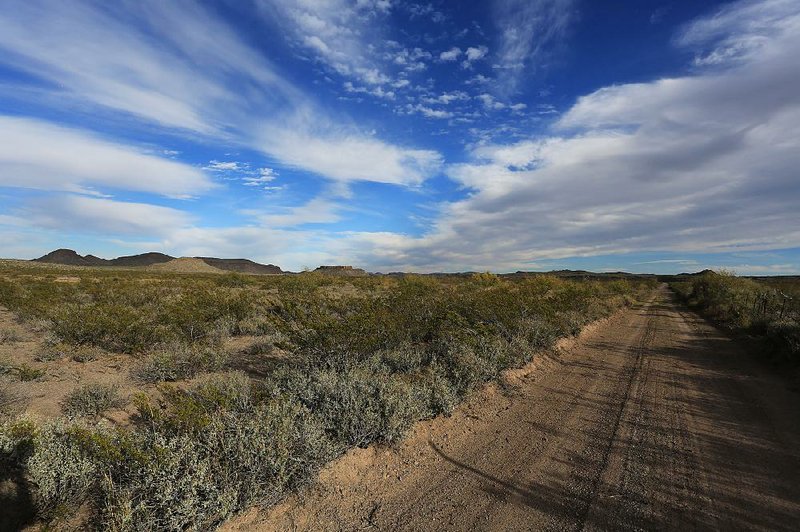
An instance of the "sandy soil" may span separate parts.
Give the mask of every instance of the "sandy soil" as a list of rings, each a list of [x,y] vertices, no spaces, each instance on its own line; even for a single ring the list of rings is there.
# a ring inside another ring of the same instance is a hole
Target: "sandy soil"
[[[633,308],[588,331],[554,357],[543,357],[523,371],[514,372],[504,387],[491,387],[475,396],[451,417],[420,423],[401,447],[356,449],[330,465],[312,487],[269,511],[252,511],[224,526],[228,530],[448,530],[709,529],[796,530],[800,512],[800,400],[779,378],[760,367],[741,348],[697,316],[682,309],[664,287],[650,303]]]
[[[18,320],[15,314],[0,306],[0,335],[12,333],[12,339],[0,341],[0,365],[23,366],[43,371],[43,375],[31,381],[21,381],[13,374],[0,374],[0,388],[13,400],[0,415],[24,413],[30,417],[42,421],[62,415],[62,404],[67,395],[80,386],[91,383],[113,386],[125,401],[125,405],[104,412],[101,417],[115,424],[126,425],[136,411],[134,403],[126,401],[139,392],[144,392],[153,397],[159,397],[158,385],[140,383],[133,380],[130,374],[131,368],[140,361],[138,356],[104,352],[98,349],[72,347],[63,345],[56,349],[48,348],[45,341],[46,333]],[[252,347],[268,342],[264,337],[254,336],[229,337],[222,346],[230,355],[230,369],[241,370],[255,377],[262,377],[274,368],[277,359],[286,355],[270,346],[254,353]],[[40,354],[48,351],[63,351],[63,356],[54,360],[41,361]],[[194,379],[173,384],[180,386],[188,386],[201,379],[207,378],[208,374],[202,374]]]

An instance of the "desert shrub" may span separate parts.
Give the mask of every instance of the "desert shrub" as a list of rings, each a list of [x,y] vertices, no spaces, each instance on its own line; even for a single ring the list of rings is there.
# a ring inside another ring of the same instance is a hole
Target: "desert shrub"
[[[537,350],[548,349],[552,347],[560,336],[559,331],[555,325],[547,320],[537,317],[524,318],[520,324],[519,333],[532,350]]]
[[[721,325],[735,331],[741,331],[762,339],[763,351],[764,356],[776,363],[795,366],[800,364],[800,324],[797,320],[797,314],[790,318],[793,307],[789,304],[792,300],[784,297],[783,293],[771,286],[751,279],[742,278],[725,271],[719,273],[708,272],[685,281],[676,282],[671,284],[672,289],[690,305],[698,309]]]
[[[85,501],[97,479],[97,465],[69,434],[69,425],[57,421],[42,427],[35,438],[32,452],[25,462],[26,471],[32,483],[36,487],[33,491],[36,505],[41,515],[46,517],[66,513],[77,508]]]
[[[33,316],[29,316],[25,321],[26,326],[32,331],[36,333],[49,333],[52,328],[52,323],[47,319],[39,317]]]
[[[39,362],[50,362],[63,359],[68,358],[76,362],[84,363],[93,361],[102,358],[105,353],[102,349],[89,345],[72,345],[62,342],[54,336],[44,342],[40,350],[35,356],[35,360]]]
[[[143,530],[209,529],[234,513],[256,502],[275,501],[311,478],[337,451],[311,412],[291,399],[277,399],[253,405],[245,414],[220,408],[209,411],[209,422],[197,433],[181,432],[169,419],[173,414],[170,404],[144,412],[147,425],[140,430],[124,431],[57,421],[38,428],[30,422],[18,421],[0,425],[0,459],[14,467],[24,467],[39,512],[44,518],[66,514],[87,502],[92,506],[96,526],[103,529]]]
[[[374,441],[389,443],[398,441],[415,420],[421,417],[421,405],[417,403],[411,393],[411,387],[396,376],[376,368],[368,362],[365,366],[353,366],[338,369],[318,368],[292,369],[278,375],[272,380],[270,395],[295,397],[315,415],[334,440],[345,446],[364,446]]]
[[[133,308],[122,303],[92,303],[88,304],[68,304],[56,310],[51,317],[54,333],[66,342],[75,345],[90,344],[110,351],[121,352],[135,352],[140,351],[163,337],[163,332]]]
[[[208,421],[199,432],[190,435],[175,428],[181,426],[170,419],[175,413],[168,404],[164,411],[145,410],[151,428],[141,435],[138,444],[139,452],[158,457],[154,461],[131,462],[123,467],[111,468],[110,477],[114,480],[113,489],[106,488],[104,504],[106,519],[115,528],[138,530],[199,528],[206,529],[255,502],[276,501],[288,491],[307,481],[334,454],[334,448],[307,409],[290,400],[275,400],[253,406],[247,413],[236,413],[223,408],[208,410]]]
[[[11,360],[9,356],[0,355],[0,375],[10,374],[14,369],[14,365]]]
[[[40,351],[35,355],[35,360],[39,362],[51,362],[65,358],[72,350],[69,345],[58,342],[51,343],[49,342],[45,342]]]
[[[385,364],[389,367],[392,372],[405,373],[409,373],[421,367],[427,361],[428,356],[423,347],[404,343],[393,348],[380,351],[378,354]]]
[[[410,376],[409,381],[411,388],[412,400],[418,405],[420,418],[425,419],[434,417],[441,414],[450,415],[461,400],[457,391],[442,369],[434,365],[429,367],[418,373]]]
[[[232,272],[219,276],[216,280],[216,284],[223,287],[236,288],[242,288],[252,286],[255,282],[251,277],[237,272]]]
[[[242,335],[264,336],[278,333],[275,325],[270,317],[265,315],[252,315],[236,323],[234,330],[235,334]]]
[[[488,356],[482,356],[477,350],[461,345],[456,345],[440,353],[437,360],[445,372],[453,388],[460,397],[462,397],[479,385],[496,375],[496,368]]]
[[[189,393],[203,403],[207,409],[221,409],[241,413],[252,412],[257,404],[256,391],[253,387],[250,378],[243,372],[235,371],[229,373],[214,375],[196,384]]]
[[[4,328],[0,330],[0,344],[9,344],[18,342],[23,340],[22,336],[19,332],[14,329]]]
[[[191,378],[200,373],[222,370],[228,360],[228,355],[223,350],[211,347],[197,347],[178,343],[174,343],[161,347],[143,359],[132,371],[133,376],[138,380],[145,383],[172,382]]]
[[[246,349],[246,353],[250,355],[266,355],[271,354],[274,350],[275,346],[275,342],[271,339],[262,339],[257,341],[252,344]]]
[[[97,416],[110,409],[122,407],[126,401],[120,396],[116,387],[96,383],[92,383],[81,386],[75,389],[66,396],[62,404],[62,411],[65,415],[73,417],[84,416]]]
[[[22,417],[0,422],[0,454],[7,463],[19,463],[25,460],[30,453],[33,447],[33,442],[38,430],[36,425],[32,420]]]
[[[20,381],[27,382],[41,379],[45,375],[45,371],[41,369],[33,367],[24,363],[23,364],[13,367],[12,371]]]
[[[769,347],[769,351],[774,362],[781,364],[786,364],[795,365],[800,364],[800,323],[787,321],[778,321],[767,324],[765,334]]]
[[[237,324],[251,315],[254,297],[252,293],[240,290],[236,291],[215,290],[208,288],[201,288],[182,291],[179,296],[164,302],[163,321],[173,330],[177,332],[180,338],[190,342],[194,342],[205,339],[214,339],[213,333],[223,330],[230,332]]]

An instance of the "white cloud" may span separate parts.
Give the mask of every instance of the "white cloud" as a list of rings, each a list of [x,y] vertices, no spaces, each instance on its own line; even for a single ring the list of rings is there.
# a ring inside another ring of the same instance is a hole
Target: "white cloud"
[[[277,214],[259,215],[259,219],[266,227],[273,228],[277,228],[296,227],[305,224],[321,224],[334,223],[342,219],[339,213],[342,209],[340,204],[328,198],[322,197],[317,197],[300,206],[285,208],[284,212]]]
[[[481,74],[478,74],[464,82],[467,85],[483,85],[492,84],[493,80]]]
[[[223,172],[240,171],[244,169],[242,164],[234,161],[228,162],[222,161],[212,160],[204,169],[217,172]]]
[[[388,60],[399,66],[406,72],[417,72],[423,70],[427,67],[424,61],[432,59],[432,53],[417,47],[411,49],[405,48],[396,52],[390,52],[385,55]]]
[[[712,16],[699,19],[687,25],[675,40],[680,46],[695,48],[698,52],[694,63],[699,66],[718,65],[751,58],[758,53],[761,47],[769,44],[775,31],[790,31],[794,23],[791,17],[786,18],[786,12],[792,12],[796,7],[794,0],[757,0],[736,2],[725,6]]]
[[[314,53],[315,58],[337,73],[370,84],[383,84],[390,81],[373,54],[370,44],[381,40],[380,27],[375,21],[385,17],[391,8],[391,3],[385,0],[377,2],[360,0],[353,2],[346,0],[260,0],[259,4],[265,20],[274,30],[290,34],[299,45]]]
[[[661,259],[657,260],[652,260],[635,263],[640,265],[643,264],[676,264],[691,265],[693,266],[698,264],[697,260],[689,259]]]
[[[454,113],[440,109],[434,109],[430,107],[419,104],[413,105],[407,104],[404,111],[409,114],[413,114],[415,113],[420,114],[428,118],[442,119],[446,119],[454,117]]]
[[[467,60],[472,61],[476,61],[481,59],[486,56],[488,52],[488,48],[482,45],[477,47],[469,47],[465,53]]]
[[[243,184],[246,186],[261,186],[273,181],[278,177],[278,173],[274,170],[270,168],[260,168],[255,175],[249,175],[242,178]],[[264,187],[269,190],[276,189],[278,187]]]
[[[508,145],[485,145],[474,148],[472,162],[447,166],[447,175],[471,191],[464,199],[444,205],[431,231],[418,239],[401,235],[356,238],[354,254],[363,249],[363,261],[372,258],[375,269],[518,269],[535,260],[644,251],[702,252],[707,253],[800,247],[800,220],[797,209],[800,198],[796,172],[800,165],[800,81],[800,5],[782,1],[782,16],[774,18],[775,3],[766,1],[766,19],[753,20],[758,12],[750,1],[731,6],[730,27],[724,42],[750,39],[742,30],[738,22],[744,18],[768,39],[752,55],[738,58],[721,71],[719,65],[691,76],[609,87],[581,98],[561,119],[552,134]]]
[[[394,100],[396,95],[394,91],[390,90],[386,90],[379,86],[372,88],[357,86],[348,81],[343,84],[343,88],[350,93],[360,93],[373,95],[373,96],[390,100]]]
[[[139,236],[144,235],[149,236],[170,234],[176,230],[190,225],[192,218],[180,210],[155,205],[73,195],[47,197],[33,201],[24,207],[22,211],[28,224],[49,229],[66,230],[81,233],[97,233]]]
[[[440,53],[439,58],[442,61],[453,61],[457,60],[462,53],[461,49],[457,47],[453,47],[445,52]]]
[[[84,131],[66,128],[27,118],[0,116],[0,185],[47,190],[85,191],[93,187],[139,191],[175,197],[186,197],[204,193],[215,187],[209,178],[197,169],[170,159],[149,154],[131,147],[110,142]]]
[[[494,19],[499,32],[500,43],[497,52],[498,60],[496,64],[499,87],[505,94],[514,93],[524,73],[535,72],[539,67],[541,62],[545,60],[550,49],[557,45],[566,34],[575,15],[575,0],[495,0],[494,5]]]
[[[501,102],[497,101],[492,95],[487,93],[484,93],[477,96],[476,95],[476,99],[480,100],[483,104],[486,109],[497,110],[503,109],[507,106]]]
[[[466,101],[470,99],[470,97],[466,92],[457,90],[455,91],[445,92],[436,97],[426,97],[421,100],[424,102],[430,104],[441,104],[448,105],[453,102],[462,101]]]
[[[742,264],[737,265],[711,266],[708,268],[716,271],[723,270],[732,271],[738,275],[788,275],[800,273],[800,268],[795,264],[770,264],[764,265]]]
[[[442,163],[440,155],[436,151],[404,148],[385,143],[377,139],[345,130],[331,129],[308,135],[305,127],[289,129],[264,129],[264,142],[282,164],[309,170],[336,180],[345,182],[360,180],[411,186],[418,185],[438,171]]]
[[[473,62],[478,61],[482,59],[486,56],[488,52],[488,48],[482,45],[477,47],[470,47],[466,49],[465,55],[465,59],[462,63],[462,68],[471,68]]]

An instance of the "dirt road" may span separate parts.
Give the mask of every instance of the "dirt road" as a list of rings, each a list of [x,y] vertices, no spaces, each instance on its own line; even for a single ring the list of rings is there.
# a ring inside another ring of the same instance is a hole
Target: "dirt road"
[[[558,357],[540,360],[537,366],[504,390],[496,386],[476,396],[450,418],[422,423],[399,449],[362,449],[353,451],[329,467],[314,487],[265,514],[253,511],[226,528],[246,530],[436,530],[733,529],[800,530],[800,395],[753,362],[739,347],[695,315],[679,306],[665,287],[649,303],[627,310],[588,332]]]

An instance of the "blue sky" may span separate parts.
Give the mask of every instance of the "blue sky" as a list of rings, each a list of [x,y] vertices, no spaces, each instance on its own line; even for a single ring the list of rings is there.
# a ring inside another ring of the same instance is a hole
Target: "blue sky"
[[[245,257],[294,269],[332,263],[354,264],[375,271],[543,270],[568,268],[672,272],[722,267],[749,274],[800,274],[800,60],[800,5],[795,0],[683,1],[498,0],[482,2],[405,2],[398,0],[289,0],[130,2],[6,0],[0,22],[0,256],[31,258],[61,246],[106,257],[156,250],[179,256]]]

